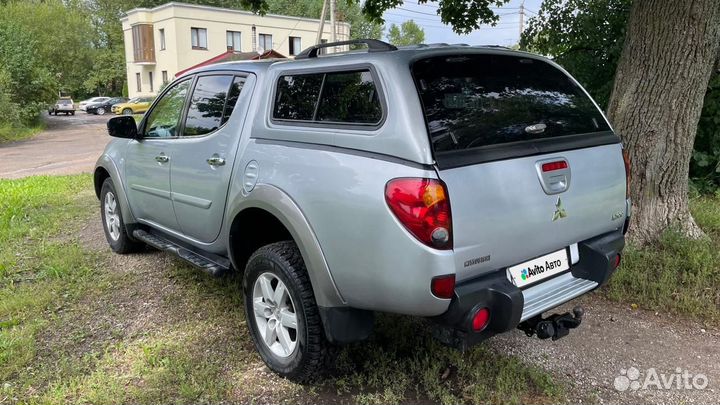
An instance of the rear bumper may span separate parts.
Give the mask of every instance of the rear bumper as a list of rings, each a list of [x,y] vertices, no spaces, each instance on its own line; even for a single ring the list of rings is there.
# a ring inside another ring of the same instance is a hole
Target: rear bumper
[[[455,294],[447,311],[438,317],[433,318],[436,322],[435,335],[440,341],[448,345],[462,349],[480,342],[496,334],[514,329],[521,321],[540,314],[606,283],[615,269],[614,263],[624,246],[624,234],[619,230],[577,243],[580,259],[568,272],[534,286],[521,290],[508,280],[505,269],[456,285]],[[490,312],[490,319],[486,328],[480,332],[473,332],[471,327],[473,314],[481,308],[488,308]]]

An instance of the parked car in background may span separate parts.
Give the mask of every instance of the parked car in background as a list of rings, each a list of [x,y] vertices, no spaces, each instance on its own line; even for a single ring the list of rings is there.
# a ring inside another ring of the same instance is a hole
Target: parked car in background
[[[68,98],[62,98],[57,100],[58,101],[47,110],[50,115],[56,114],[63,113],[66,115],[70,114],[73,115],[75,114],[75,109],[74,104],[72,99]]]
[[[86,112],[89,114],[103,115],[111,111],[113,105],[126,102],[129,100],[124,97],[114,97],[98,103],[87,104],[86,108]]]
[[[78,106],[78,110],[79,109],[83,111],[87,111],[86,110],[87,105],[95,103],[101,103],[110,99],[110,97],[94,97],[89,99],[81,101]]]
[[[148,110],[154,98],[150,97],[137,97],[132,99],[125,103],[117,104],[112,107],[112,112],[116,114],[128,115],[144,113]]]

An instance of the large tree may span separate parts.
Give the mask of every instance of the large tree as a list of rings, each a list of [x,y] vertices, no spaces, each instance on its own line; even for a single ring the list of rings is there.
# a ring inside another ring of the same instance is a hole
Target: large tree
[[[693,144],[707,86],[716,60],[720,51],[720,2],[716,0],[684,0],[666,1],[636,0],[631,11],[625,42],[618,66],[608,109],[608,115],[615,129],[623,139],[631,160],[631,197],[633,201],[632,239],[640,245],[653,242],[668,228],[677,228],[690,237],[701,237],[703,233],[693,220],[688,204],[688,173]]]

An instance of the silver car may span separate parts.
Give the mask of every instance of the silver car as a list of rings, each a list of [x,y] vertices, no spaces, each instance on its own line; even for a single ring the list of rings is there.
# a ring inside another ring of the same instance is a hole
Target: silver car
[[[208,66],[184,74],[165,88],[137,126],[132,117],[115,117],[107,123],[112,139],[97,163],[93,178],[108,242],[116,253],[131,253],[148,245],[177,255],[215,276],[230,270],[242,271],[246,316],[258,353],[272,370],[295,381],[306,382],[320,373],[333,346],[365,339],[372,331],[375,311],[426,317],[439,340],[462,349],[517,327],[533,337],[559,339],[581,323],[583,311],[543,315],[559,305],[605,284],[619,264],[630,212],[627,191],[627,165],[620,140],[590,96],[565,70],[544,57],[497,47],[428,45],[400,48],[373,39],[312,46],[291,61],[235,62]],[[357,42],[365,44],[369,51],[322,55],[322,48]]]

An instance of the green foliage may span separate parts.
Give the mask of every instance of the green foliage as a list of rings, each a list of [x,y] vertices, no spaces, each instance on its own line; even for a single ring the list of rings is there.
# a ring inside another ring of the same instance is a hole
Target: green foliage
[[[424,43],[425,39],[425,34],[423,29],[412,20],[409,20],[402,23],[399,27],[395,24],[392,24],[388,33],[388,40],[393,44],[400,46],[414,45]]]
[[[709,84],[706,94],[697,132],[690,169],[690,175],[696,189],[703,194],[711,193],[720,188],[720,74],[716,72]]]
[[[572,74],[588,91],[603,108],[607,106],[612,88],[616,67],[623,47],[626,25],[632,0],[544,0],[536,18],[531,18],[520,42],[521,49],[550,56]]]
[[[417,2],[421,4],[430,3],[437,3],[438,12],[442,22],[451,26],[456,33],[463,34],[467,34],[478,28],[483,24],[496,24],[499,18],[490,7],[500,7],[510,0],[441,0],[437,1],[427,0],[420,0]],[[385,11],[405,4],[403,0],[367,0],[363,3],[362,11],[371,21],[380,23],[384,22],[382,16]],[[253,3],[260,3],[265,0],[246,0]],[[347,0],[350,1],[360,1],[358,0]]]
[[[698,240],[690,240],[675,232],[671,231],[665,234],[657,245],[639,250],[630,245],[625,251],[622,265],[613,277],[605,291],[609,298],[629,304],[636,304],[645,308],[683,314],[716,322],[720,320],[720,268],[717,264],[720,260],[720,196],[699,198],[690,202],[693,217],[710,238]]]

